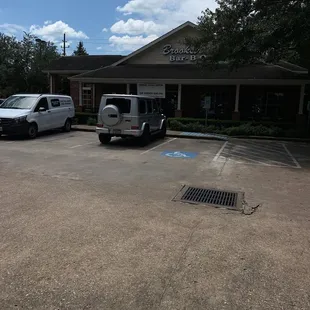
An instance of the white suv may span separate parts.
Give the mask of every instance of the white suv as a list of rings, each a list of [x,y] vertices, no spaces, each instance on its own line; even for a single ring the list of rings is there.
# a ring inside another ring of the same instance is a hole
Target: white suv
[[[104,144],[109,143],[113,136],[120,137],[138,137],[144,145],[148,144],[152,135],[157,134],[164,138],[166,134],[166,117],[161,112],[155,99],[150,97],[134,95],[112,94],[104,94],[101,99],[96,129],[100,142]]]

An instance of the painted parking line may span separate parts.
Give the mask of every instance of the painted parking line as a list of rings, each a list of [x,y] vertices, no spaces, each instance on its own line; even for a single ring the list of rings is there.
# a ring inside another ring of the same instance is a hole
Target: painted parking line
[[[301,168],[300,164],[299,163],[296,159],[291,153],[288,149],[285,144],[282,144],[283,147],[289,156],[293,161],[295,164],[297,168]]]
[[[226,141],[222,146],[218,152],[213,159],[213,161],[217,161],[221,155],[221,154],[224,150],[228,143],[228,141]]]
[[[285,167],[296,168],[296,166],[292,165],[277,161],[269,160],[266,162],[247,157],[246,154],[244,154],[245,156],[237,154],[230,154],[229,156],[233,157],[232,158],[224,157],[221,156],[223,159],[233,162],[244,164],[253,164],[266,166],[271,167]],[[243,161],[238,161],[241,160]]]
[[[238,157],[243,156],[245,155],[248,160],[255,160],[259,162],[269,163],[288,166],[293,166],[291,165],[295,164],[287,154],[287,153],[274,152],[272,153],[267,153],[264,151],[260,152],[260,150],[239,149],[238,145],[237,147],[232,149],[231,152],[226,156],[234,156],[232,157],[240,156]]]
[[[145,154],[151,151],[156,149],[161,146],[171,142],[177,139],[178,138],[171,138],[173,139],[169,139],[169,140],[162,143],[158,145],[157,145],[154,147],[145,151],[140,154],[141,155]]]
[[[218,152],[213,159],[213,161],[226,161],[244,164],[260,165],[264,166],[275,167],[298,168],[302,168],[299,163],[289,151],[284,144],[280,143],[274,144],[271,148],[270,145],[266,145],[259,143],[258,144],[252,143],[240,144],[227,141],[221,148]]]
[[[80,147],[89,145],[94,144],[99,144],[94,142],[90,142],[85,144],[80,144],[69,147],[70,149],[74,149]]]
[[[234,147],[237,149],[241,149],[245,151],[249,151],[249,146],[252,147],[251,152],[254,153],[255,153],[255,151],[259,152],[261,155],[261,153],[272,154],[278,154],[283,155],[287,157],[287,152],[284,150],[282,145],[281,144],[279,148],[269,148],[263,147],[256,145],[239,145],[239,144]]]

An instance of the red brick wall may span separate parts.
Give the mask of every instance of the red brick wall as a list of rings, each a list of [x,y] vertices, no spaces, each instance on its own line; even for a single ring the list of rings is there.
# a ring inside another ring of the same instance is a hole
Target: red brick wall
[[[79,107],[79,82],[75,81],[70,81],[70,95],[72,98],[76,108],[77,110]]]

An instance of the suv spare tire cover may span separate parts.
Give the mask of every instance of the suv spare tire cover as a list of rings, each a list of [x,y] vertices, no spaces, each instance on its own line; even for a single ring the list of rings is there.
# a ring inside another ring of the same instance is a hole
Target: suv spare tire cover
[[[121,114],[119,113],[119,109],[114,105],[106,105],[102,110],[101,115],[101,119],[104,124],[108,126],[114,126],[118,124],[121,120]]]

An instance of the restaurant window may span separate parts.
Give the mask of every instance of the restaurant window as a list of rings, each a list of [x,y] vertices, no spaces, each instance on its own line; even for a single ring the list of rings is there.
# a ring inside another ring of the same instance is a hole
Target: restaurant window
[[[280,121],[294,122],[298,107],[299,101],[299,88],[294,86],[256,86],[257,87],[244,86],[240,93],[240,102],[239,109],[242,120],[269,121],[275,122]]]
[[[208,111],[208,118],[219,119],[230,119],[232,111],[233,92],[227,89],[223,90],[220,90],[212,92],[207,92],[202,96],[201,101],[200,107],[201,107],[200,113],[200,117],[205,117],[206,112],[204,107],[206,102],[210,103],[210,108]]]

